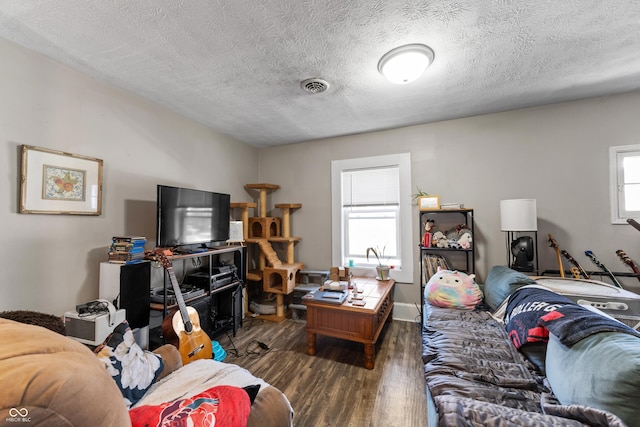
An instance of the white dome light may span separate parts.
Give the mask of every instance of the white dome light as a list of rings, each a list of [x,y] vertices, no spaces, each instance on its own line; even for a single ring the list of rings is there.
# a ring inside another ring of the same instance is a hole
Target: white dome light
[[[394,49],[386,53],[380,60],[378,64],[378,71],[382,74],[390,81],[397,84],[403,84],[411,82],[420,77],[424,71],[434,60],[434,53],[432,49],[425,45],[419,44],[409,44]]]

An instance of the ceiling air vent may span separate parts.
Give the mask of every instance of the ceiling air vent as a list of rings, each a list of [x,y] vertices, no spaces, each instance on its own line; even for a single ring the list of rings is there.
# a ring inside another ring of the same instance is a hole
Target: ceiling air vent
[[[301,88],[306,91],[315,94],[323,92],[327,90],[329,86],[329,83],[321,79],[314,78],[312,79],[308,79],[301,82]]]

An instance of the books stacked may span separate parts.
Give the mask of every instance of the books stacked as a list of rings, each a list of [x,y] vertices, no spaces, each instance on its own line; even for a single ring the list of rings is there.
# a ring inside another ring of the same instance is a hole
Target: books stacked
[[[460,203],[441,203],[440,208],[440,209],[444,210],[449,209],[464,209],[464,204]]]
[[[146,243],[146,238],[137,236],[123,236],[125,237],[114,236],[110,247],[108,260],[110,263],[127,264],[137,263],[143,260],[145,255],[144,251],[144,247]]]

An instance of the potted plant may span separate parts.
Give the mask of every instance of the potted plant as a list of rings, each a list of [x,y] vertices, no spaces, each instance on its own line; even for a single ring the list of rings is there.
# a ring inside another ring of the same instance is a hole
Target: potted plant
[[[430,196],[429,195],[429,194],[423,191],[418,187],[416,187],[416,193],[412,194],[412,199],[414,202],[418,202],[420,197]]]
[[[376,267],[377,277],[378,280],[388,280],[390,267],[384,263],[389,260],[384,258],[384,251],[387,245],[384,245],[381,250],[378,246],[374,247],[368,247],[366,250],[366,257],[368,262],[370,253],[374,254],[377,260],[378,264]]]

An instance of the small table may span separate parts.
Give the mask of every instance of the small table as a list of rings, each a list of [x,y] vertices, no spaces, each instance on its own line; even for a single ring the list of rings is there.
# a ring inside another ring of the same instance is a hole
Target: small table
[[[351,280],[356,283],[358,288],[364,290],[361,294],[364,298],[365,306],[357,306],[349,299],[340,305],[333,304],[312,300],[306,301],[307,307],[307,354],[316,355],[316,334],[364,343],[364,368],[369,369],[374,369],[375,346],[384,324],[388,321],[392,321],[394,280],[379,281],[373,278],[356,277]]]

